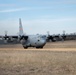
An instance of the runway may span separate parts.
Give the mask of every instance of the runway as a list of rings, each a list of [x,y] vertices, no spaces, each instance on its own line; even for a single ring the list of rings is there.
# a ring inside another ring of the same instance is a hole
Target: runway
[[[0,45],[0,50],[30,50],[28,51],[32,50],[31,51],[37,50],[36,51],[40,50],[38,51],[76,51],[76,41],[66,41],[62,42],[54,42],[46,43],[46,44],[43,49],[38,49],[31,47],[27,48],[29,49],[24,49],[22,45],[20,44],[11,44],[7,45],[9,44],[5,45]]]
[[[28,48],[30,49],[17,48],[0,48],[0,50],[17,50],[22,51],[20,50],[31,51],[76,51],[76,48],[46,48],[42,49],[30,48],[32,49]]]

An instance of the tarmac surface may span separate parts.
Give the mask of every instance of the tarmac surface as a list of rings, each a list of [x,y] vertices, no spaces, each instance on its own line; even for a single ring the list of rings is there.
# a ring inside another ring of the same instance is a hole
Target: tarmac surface
[[[76,41],[63,41],[65,42],[60,41],[58,42],[52,42],[46,43],[46,44],[43,49],[38,49],[31,47],[27,48],[29,49],[24,49],[22,45],[20,44],[5,44],[3,45],[4,44],[0,45],[0,50],[41,50],[42,51],[46,50],[49,51],[47,50],[52,51],[76,51]]]

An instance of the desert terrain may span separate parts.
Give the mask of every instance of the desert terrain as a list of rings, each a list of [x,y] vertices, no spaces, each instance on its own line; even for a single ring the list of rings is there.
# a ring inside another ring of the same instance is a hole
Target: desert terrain
[[[46,44],[43,49],[39,49],[33,48],[23,49],[22,45],[20,44],[15,44],[11,45],[13,44],[7,45],[0,45],[0,75],[76,75],[76,41],[65,41],[63,42],[51,42]]]

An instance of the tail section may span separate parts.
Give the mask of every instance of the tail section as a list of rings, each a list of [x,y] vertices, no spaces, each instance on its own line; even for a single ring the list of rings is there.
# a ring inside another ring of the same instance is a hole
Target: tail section
[[[19,35],[21,36],[25,35],[23,33],[23,29],[21,21],[21,17],[19,20]]]

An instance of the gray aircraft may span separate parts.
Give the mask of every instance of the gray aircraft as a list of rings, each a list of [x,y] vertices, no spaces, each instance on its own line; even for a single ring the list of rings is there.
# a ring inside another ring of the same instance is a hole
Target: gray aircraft
[[[21,21],[21,19],[19,19],[19,35],[14,36],[16,35],[11,36],[13,35],[7,35],[7,34],[6,32],[5,36],[0,36],[1,39],[2,37],[4,41],[8,43],[9,42],[13,43],[13,41],[16,41],[17,43],[17,41],[21,43],[26,50],[29,46],[30,47],[43,48],[43,47],[46,43],[47,42],[50,40],[53,42],[55,42],[55,41],[60,39],[61,40],[65,40],[66,36],[64,34],[63,36],[55,35],[54,36],[52,35],[47,34],[49,35],[38,35],[40,34],[34,35],[26,35],[23,33],[23,29]]]
[[[41,35],[24,35],[23,31],[22,22],[21,24],[21,19],[19,19],[19,35],[17,36],[7,36],[9,35],[2,36],[0,36],[6,40],[17,39],[21,42],[21,43],[26,50],[29,46],[30,47],[43,48],[43,47],[46,43],[46,38],[45,38]]]

